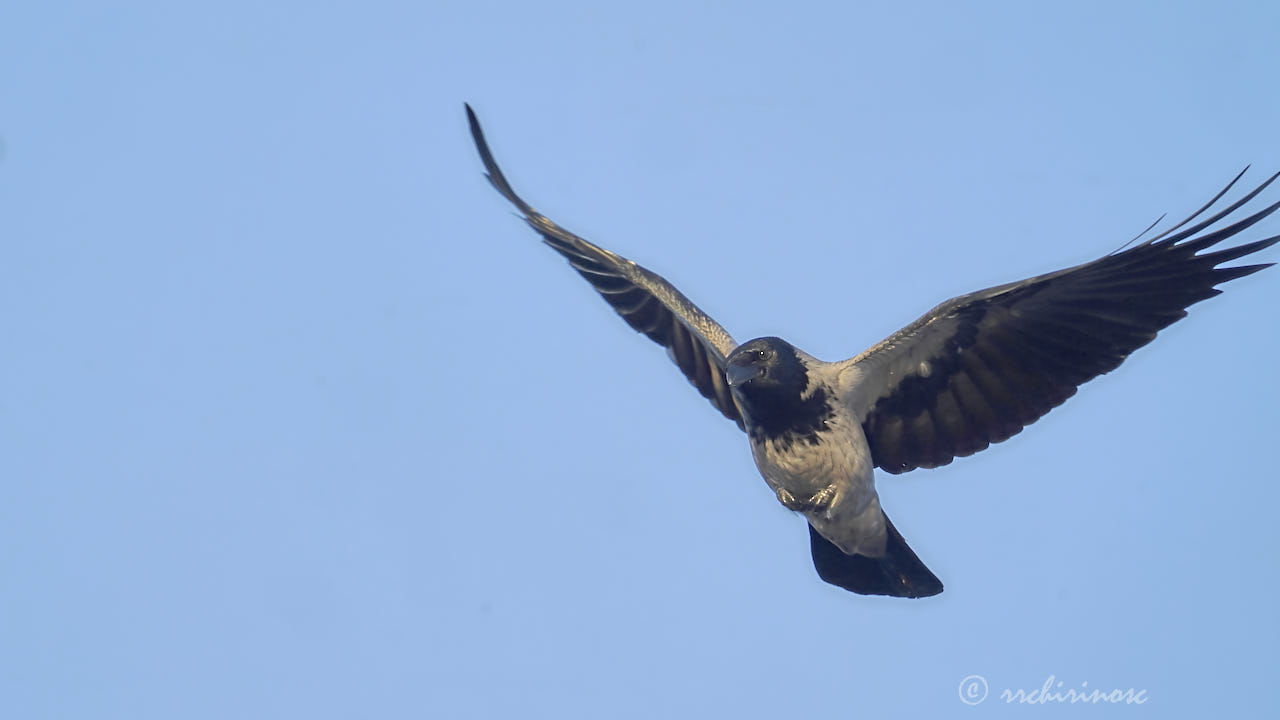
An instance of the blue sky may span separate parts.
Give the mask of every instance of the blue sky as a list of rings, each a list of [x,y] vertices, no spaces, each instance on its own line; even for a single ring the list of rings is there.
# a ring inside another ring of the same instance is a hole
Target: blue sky
[[[1185,216],[1251,162],[1250,183],[1280,168],[1275,3],[797,3],[652,3],[627,9],[568,3],[217,3],[13,3],[0,13],[0,621],[0,716],[16,718],[872,716],[1256,715],[1273,682],[1280,631],[1275,435],[1280,271],[1242,279],[1018,438],[942,469],[878,479],[885,508],[948,591],[923,602],[854,596],[819,582],[810,565],[803,521],[780,507],[754,469],[744,438],[688,387],[660,350],[632,332],[516,218],[483,179],[461,107],[471,101],[516,189],[562,225],[662,273],[742,340],[777,333],[825,360],[851,356],[950,296],[1092,259],[1122,244],[1162,213]],[[1066,688],[1144,688],[1143,706],[1006,708],[1001,689],[1039,689],[1051,675]],[[959,683],[981,674],[991,696],[974,710],[960,702]],[[1246,239],[1280,232],[1273,218]]]

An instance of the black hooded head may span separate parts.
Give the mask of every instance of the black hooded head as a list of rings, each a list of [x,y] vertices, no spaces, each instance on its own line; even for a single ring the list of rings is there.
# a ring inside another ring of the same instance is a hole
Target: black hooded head
[[[808,368],[792,345],[776,337],[766,337],[752,340],[738,347],[727,359],[726,378],[743,410],[748,429],[753,439],[763,438],[801,440],[816,444],[820,432],[832,414],[827,391],[823,386],[811,389]]]

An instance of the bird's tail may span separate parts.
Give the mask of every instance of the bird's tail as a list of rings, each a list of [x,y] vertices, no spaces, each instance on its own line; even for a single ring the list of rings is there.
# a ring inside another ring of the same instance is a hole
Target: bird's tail
[[[943,584],[919,559],[885,515],[887,538],[884,556],[874,558],[861,555],[847,555],[810,526],[811,551],[815,568],[823,581],[859,594],[915,598],[934,596],[942,592]]]

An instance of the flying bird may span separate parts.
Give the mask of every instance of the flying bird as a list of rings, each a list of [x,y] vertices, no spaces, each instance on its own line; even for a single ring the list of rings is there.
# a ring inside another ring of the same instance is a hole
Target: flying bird
[[[1130,353],[1154,339],[1159,331],[1187,315],[1187,307],[1222,292],[1216,286],[1269,267],[1272,263],[1219,267],[1278,243],[1280,235],[1204,253],[1277,211],[1280,201],[1235,221],[1227,219],[1271,184],[1280,173],[1221,210],[1210,212],[1245,172],[1184,221],[1145,241],[1081,265],[952,298],[863,353],[839,362],[823,362],[777,337],[761,337],[741,344],[660,275],[571,233],[535,210],[516,194],[494,160],[473,110],[466,106],[470,130],[491,183],[631,327],[662,346],[692,385],[722,414],[746,432],[755,464],[781,504],[807,518],[813,563],[821,580],[856,593],[916,598],[939,594],[944,586],[911,549],[882,509],[874,484],[874,467],[893,474],[946,465],[1011,437],[1075,394],[1080,385],[1119,366]]]

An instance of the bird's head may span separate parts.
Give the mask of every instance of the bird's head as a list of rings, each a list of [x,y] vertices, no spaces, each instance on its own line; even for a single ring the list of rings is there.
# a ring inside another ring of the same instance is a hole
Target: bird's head
[[[750,341],[733,350],[726,362],[726,379],[741,410],[749,433],[754,441],[760,437],[786,437],[792,434],[814,438],[833,414],[827,391],[823,386],[811,387],[809,358],[787,342],[775,337],[765,337]]]
[[[789,399],[798,399],[808,385],[808,373],[795,348],[787,342],[775,337],[765,337],[752,340],[736,348],[727,359],[726,380],[736,395],[753,405],[770,404]]]

